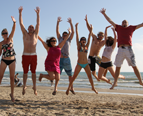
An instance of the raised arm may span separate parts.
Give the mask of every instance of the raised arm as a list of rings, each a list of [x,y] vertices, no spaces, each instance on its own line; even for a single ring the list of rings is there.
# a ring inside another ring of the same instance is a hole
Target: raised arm
[[[22,6],[20,7],[19,8],[19,21],[22,33],[24,34],[28,33],[27,32],[23,24],[22,16],[22,12],[23,8]]]
[[[16,27],[16,21],[14,17],[12,16],[11,16],[13,23],[12,31],[11,32],[8,39],[10,39],[8,41],[12,40],[13,38]]]
[[[112,28],[114,35],[114,42],[112,46],[113,49],[116,47],[117,37],[115,30],[115,28]]]
[[[102,8],[100,11],[104,16],[109,23],[115,28],[116,28],[116,24],[107,16],[105,12],[106,12],[106,9]]]
[[[78,24],[80,23],[76,23],[75,27],[76,33],[76,38],[77,48],[78,50],[80,46],[79,39],[78,28]]]
[[[38,38],[41,42],[46,50],[49,51],[49,47],[47,45],[39,35]]]
[[[93,27],[94,26],[90,25],[89,32],[88,41],[86,45],[88,49],[88,47],[89,47],[91,35],[92,35]]]
[[[37,15],[37,22],[35,30],[35,33],[38,34],[39,32],[40,19],[39,12],[40,12],[40,8],[38,7],[36,7],[36,10],[34,9]]]
[[[72,41],[74,34],[74,30],[71,18],[70,19],[69,17],[67,22],[69,22],[71,27],[71,33],[70,38]]]
[[[62,42],[58,45],[61,49],[62,48],[69,37],[71,33],[71,29],[69,27],[68,32],[69,32]]]
[[[109,27],[108,25],[105,29],[105,34],[104,39],[106,43],[107,40],[107,30],[110,26],[111,28],[111,24]]]
[[[140,27],[143,27],[143,23],[142,23],[138,25],[137,24],[136,29],[142,28]]]
[[[56,28],[57,39],[59,39],[60,35],[59,28],[59,23],[62,21],[60,16],[59,18],[58,16]]]

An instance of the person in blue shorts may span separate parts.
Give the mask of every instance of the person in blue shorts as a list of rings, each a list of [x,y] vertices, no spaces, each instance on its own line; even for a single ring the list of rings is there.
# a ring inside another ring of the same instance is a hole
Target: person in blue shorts
[[[71,18],[70,19],[69,17],[67,22],[69,22],[71,27],[71,34],[70,36],[61,50],[60,66],[60,72],[61,74],[63,69],[64,69],[66,73],[69,77],[69,83],[71,78],[72,78],[72,68],[70,59],[69,54],[70,49],[71,41],[73,38],[74,34],[74,30]],[[57,21],[56,32],[59,43],[60,43],[64,40],[68,33],[67,32],[63,32],[62,36],[60,35],[59,28],[59,24],[62,20],[61,21],[61,17],[58,17]],[[70,89],[70,90],[74,95],[75,93],[73,88],[73,84]]]

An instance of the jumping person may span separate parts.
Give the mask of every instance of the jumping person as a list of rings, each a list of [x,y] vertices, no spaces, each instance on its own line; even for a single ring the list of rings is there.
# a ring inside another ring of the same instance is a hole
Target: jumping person
[[[97,37],[92,31],[92,39],[93,37],[92,41],[89,55],[88,60],[88,61],[90,68],[91,72],[92,70],[92,75],[98,80],[96,81],[100,81],[100,79],[107,82],[107,83],[112,84],[109,79],[108,79],[105,77],[107,72],[107,70],[105,70],[104,75],[103,77],[99,79],[97,75],[96,74],[96,65],[97,63],[100,67],[101,59],[101,57],[99,55],[101,49],[105,44],[105,40],[103,40],[104,36],[104,33],[103,32],[99,32],[97,35]],[[88,22],[87,16],[86,14],[85,19],[88,30],[90,29],[90,26]]]
[[[105,46],[102,56],[102,58],[98,73],[98,78],[101,79],[105,70],[108,69],[113,77],[114,79],[115,77],[115,73],[113,65],[111,60],[111,56],[113,51],[116,46],[117,39],[116,35],[115,30],[116,29],[112,28],[114,35],[114,39],[110,36],[107,37],[107,29],[112,26],[107,26],[105,30]],[[125,79],[125,77],[121,75],[120,74],[119,78],[124,79]]]
[[[68,95],[71,87],[74,81],[77,77],[82,68],[84,68],[85,71],[88,77],[90,83],[92,87],[92,90],[97,94],[98,94],[97,90],[94,88],[94,84],[92,78],[89,65],[88,64],[87,55],[88,49],[90,42],[90,36],[91,38],[93,28],[92,25],[90,26],[89,30],[89,34],[87,42],[87,45],[86,43],[86,39],[85,37],[81,37],[80,41],[79,42],[78,28],[78,24],[77,22],[75,26],[76,30],[76,39],[78,54],[78,59],[77,63],[78,62],[75,68],[74,74],[70,81],[68,88],[66,92],[67,96]]]
[[[35,11],[37,15],[37,23],[35,28],[35,30],[33,25],[30,25],[28,28],[28,33],[26,30],[23,24],[22,15],[22,13],[23,7],[20,7],[19,10],[19,21],[21,29],[23,35],[23,39],[24,49],[22,57],[22,65],[24,74],[23,75],[23,89],[22,93],[24,96],[26,88],[27,74],[29,70],[29,65],[30,67],[30,69],[32,73],[32,77],[33,85],[34,94],[37,95],[36,84],[36,73],[37,59],[36,48],[38,37],[39,28],[40,22],[40,18],[39,16],[40,8],[38,7],[37,6]]]
[[[3,29],[1,33],[2,36],[4,40],[0,42],[0,56],[2,53],[2,57],[0,67],[0,85],[5,71],[6,67],[9,66],[10,77],[11,93],[10,92],[11,101],[13,102],[15,101],[14,96],[14,83],[15,69],[16,63],[15,65],[16,60],[15,55],[16,55],[14,50],[13,47],[13,38],[16,26],[16,21],[14,17],[12,16],[11,16],[13,23],[12,31],[11,32],[9,36],[8,37],[8,33],[7,29]]]
[[[102,8],[100,12],[101,12],[107,21],[114,27],[116,32],[117,32],[118,36],[117,43],[118,41],[118,52],[116,56],[115,62],[114,64],[116,65],[115,78],[114,83],[110,89],[112,89],[117,85],[117,81],[120,73],[121,65],[123,64],[123,60],[126,59],[128,63],[129,66],[132,66],[133,69],[135,74],[137,77],[139,81],[140,85],[142,85],[143,87],[143,84],[141,76],[139,71],[136,65],[135,56],[132,49],[132,38],[133,32],[137,29],[141,27],[143,27],[143,23],[140,24],[135,26],[130,25],[130,27],[127,20],[123,20],[122,23],[122,25],[118,25],[113,22],[106,14],[106,9]]]
[[[45,42],[43,40],[41,37],[38,37],[38,38],[42,43],[44,47],[47,51],[48,53],[47,57],[45,61],[45,71],[49,72],[47,73],[49,74],[40,74],[39,79],[40,83],[43,77],[44,78],[45,78],[49,80],[54,80],[55,78],[55,85],[54,90],[52,94],[55,95],[56,95],[57,91],[57,86],[60,79],[60,67],[59,63],[60,63],[61,50],[65,43],[69,37],[70,33],[71,35],[71,31],[72,30],[68,29],[69,33],[68,33],[63,41],[56,46],[57,41],[55,37],[51,37],[50,39]]]
[[[60,66],[60,74],[61,74],[63,69],[64,69],[66,73],[69,77],[69,81],[70,83],[70,79],[72,78],[72,68],[70,59],[69,54],[70,49],[71,41],[73,38],[74,34],[74,30],[71,18],[68,18],[68,21],[71,27],[71,34],[65,44],[61,50]],[[68,33],[67,32],[63,32],[61,37],[61,34],[60,36],[59,28],[59,24],[62,20],[61,21],[61,17],[58,17],[57,21],[56,32],[59,43],[60,43],[64,40]],[[75,94],[73,87],[73,86],[72,84],[70,91],[74,94]]]

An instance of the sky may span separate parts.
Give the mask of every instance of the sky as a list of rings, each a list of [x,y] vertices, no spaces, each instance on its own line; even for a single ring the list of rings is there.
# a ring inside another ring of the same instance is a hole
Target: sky
[[[72,22],[74,27],[77,22],[79,23],[78,28],[79,33],[79,37],[85,36],[87,39],[89,32],[86,27],[85,18],[86,13],[88,18],[89,23],[93,25],[93,33],[97,35],[99,31],[105,32],[105,27],[110,25],[99,11],[103,8],[106,8],[106,13],[115,23],[120,25],[124,19],[128,20],[130,25],[135,25],[143,23],[143,14],[142,16],[143,6],[142,8],[143,1],[141,0],[104,0],[7,0],[1,1],[0,8],[0,12],[1,16],[0,21],[0,30],[7,28],[10,34],[12,27],[13,23],[10,16],[14,16],[16,20],[16,30],[13,39],[14,43],[14,47],[16,54],[16,71],[23,71],[21,62],[22,58],[23,48],[23,43],[22,34],[19,23],[19,15],[18,8],[23,5],[23,10],[22,15],[23,19],[23,23],[26,29],[27,29],[29,25],[36,25],[36,13],[34,10],[38,5],[40,8],[40,27],[39,34],[45,41],[49,37],[53,36],[56,37],[56,26],[58,16],[62,17],[62,21],[59,26],[59,30],[61,34],[69,28],[71,25],[67,22],[67,18],[72,18]],[[143,63],[143,27],[134,32],[132,37],[133,49],[135,54],[137,66],[140,72],[143,72],[143,67],[142,69]],[[37,46],[37,50],[38,60],[37,71],[45,71],[44,64],[45,59],[47,55],[47,52],[39,40],[38,39]],[[71,43],[70,56],[72,64],[73,72],[77,63],[77,55],[76,38],[75,33],[73,39]],[[128,65],[125,59],[120,72],[133,72],[132,68],[128,66]],[[117,46],[113,53],[112,58],[113,64],[115,59],[118,48],[117,50]],[[113,33],[111,29],[108,29],[108,35],[113,37]],[[102,56],[104,46],[100,52],[100,56]],[[1,42],[3,39],[1,35],[0,40]],[[6,70],[9,71],[8,67]],[[97,70],[98,72],[98,65]],[[90,45],[89,48],[90,50]]]

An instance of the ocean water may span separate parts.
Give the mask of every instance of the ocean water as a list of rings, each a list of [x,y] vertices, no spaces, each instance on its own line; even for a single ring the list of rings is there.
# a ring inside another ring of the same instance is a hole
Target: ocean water
[[[121,72],[120,74],[125,76],[125,79],[118,79],[118,86],[114,88],[119,89],[125,90],[123,89],[130,90],[143,90],[143,88],[140,84],[139,86],[139,82],[135,74],[133,73],[135,72]],[[83,88],[91,88],[91,86],[89,82],[88,78],[85,72],[80,72],[77,78],[74,82],[73,85],[74,87]],[[68,87],[69,82],[68,77],[65,72],[63,72],[60,79],[58,86],[61,87]],[[51,84],[49,80],[43,78],[41,82],[38,81],[38,80],[40,73],[48,74],[46,73],[48,72],[36,72],[37,84],[37,86],[50,86]],[[93,76],[92,76],[94,83],[95,88],[100,88],[107,89],[111,87],[111,85],[103,81],[98,82]],[[4,76],[2,80],[2,82],[0,86],[5,86],[10,85],[10,82],[9,73],[7,70],[4,74]],[[30,71],[28,74],[27,85],[32,85],[32,80]],[[15,73],[19,73],[18,77],[22,83],[23,81],[23,72],[17,72]],[[106,76],[107,78],[111,80],[111,82],[114,82],[114,80],[110,73],[108,72]],[[141,72],[141,76],[143,77],[143,72]]]

